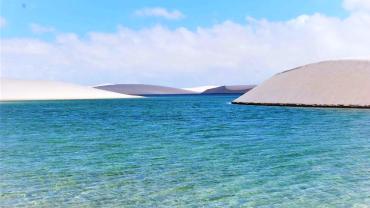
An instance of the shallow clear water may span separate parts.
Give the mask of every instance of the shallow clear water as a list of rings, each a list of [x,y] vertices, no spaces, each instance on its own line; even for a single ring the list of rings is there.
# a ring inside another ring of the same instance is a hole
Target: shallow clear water
[[[236,96],[180,96],[125,100],[65,101],[10,103],[0,104],[0,207],[16,206],[25,207],[221,207],[368,207],[370,203],[370,110],[240,106],[228,104]]]

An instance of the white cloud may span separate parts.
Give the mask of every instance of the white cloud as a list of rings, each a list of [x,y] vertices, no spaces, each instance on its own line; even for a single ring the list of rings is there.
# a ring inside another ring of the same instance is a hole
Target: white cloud
[[[370,11],[370,0],[344,0],[343,3],[343,7],[350,11]]]
[[[56,31],[55,28],[47,26],[43,26],[35,23],[31,23],[30,26],[31,31],[36,34],[51,33]]]
[[[0,17],[0,28],[1,28],[5,27],[7,23],[5,18],[1,16]]]
[[[184,18],[184,16],[181,12],[177,10],[169,11],[167,9],[159,7],[154,7],[152,8],[144,8],[136,11],[135,14],[135,15],[140,16],[159,17],[165,18],[171,20],[176,20]]]
[[[171,29],[162,26],[158,26],[137,30],[124,27],[119,27],[115,33],[105,33],[93,32],[81,37],[73,33],[56,35],[56,39],[50,42],[33,39],[14,38],[10,39],[3,39],[1,50],[2,57],[1,64],[3,76],[23,78],[54,79],[89,84],[110,83],[145,83],[162,84],[182,87],[202,85],[235,84],[247,84],[258,83],[278,72],[304,64],[329,59],[338,59],[352,57],[363,57],[370,58],[370,13],[356,12],[343,19],[325,16],[320,14],[308,15],[303,15],[287,21],[279,22],[249,18],[243,24],[227,21],[206,28],[202,27],[192,30],[182,27]]]

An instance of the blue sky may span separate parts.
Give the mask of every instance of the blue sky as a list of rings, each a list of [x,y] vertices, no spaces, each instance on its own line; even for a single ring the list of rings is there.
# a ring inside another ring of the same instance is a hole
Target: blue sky
[[[202,0],[198,1],[176,0],[144,0],[138,1],[118,0],[102,1],[78,0],[1,0],[1,16],[6,19],[8,25],[1,33],[3,37],[25,37],[34,36],[29,27],[30,22],[54,28],[59,31],[64,32],[72,32],[81,35],[91,31],[110,32],[116,31],[117,25],[122,25],[128,27],[137,29],[153,25],[160,24],[171,28],[180,27],[185,27],[193,29],[199,26],[206,27],[228,20],[241,23],[245,22],[245,18],[248,16],[258,19],[264,18],[273,21],[284,21],[293,18],[302,14],[308,14],[321,13],[329,16],[344,17],[349,13],[343,9],[341,0],[285,0],[281,1],[275,0],[235,0],[231,1],[221,0]],[[135,15],[135,11],[144,8],[149,8],[152,7],[161,7],[171,10],[180,10],[186,17],[179,20],[168,20],[163,18],[143,17]]]
[[[177,87],[189,87],[205,85],[243,84],[257,84],[282,71],[306,64],[326,60],[349,58],[370,58],[370,0],[197,0],[144,0],[138,1],[110,0],[100,1],[82,0],[0,0],[1,5],[0,24],[0,64],[1,76],[23,79],[32,79],[55,80],[91,85],[106,83],[137,83],[167,85]]]

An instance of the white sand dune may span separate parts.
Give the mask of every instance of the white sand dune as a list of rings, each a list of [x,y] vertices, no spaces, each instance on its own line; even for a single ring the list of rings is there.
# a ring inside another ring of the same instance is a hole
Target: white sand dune
[[[116,93],[78,85],[60,82],[51,81],[31,80],[24,80],[1,78],[0,81],[0,101],[10,101],[33,100],[59,100],[82,99],[109,99],[132,98],[138,98],[141,96],[134,96]]]
[[[209,89],[215,88],[220,86],[216,86],[210,85],[208,86],[200,86],[187,88],[183,88],[181,89],[192,91],[197,93],[201,93]]]
[[[328,61],[307,65],[283,72],[276,75],[255,88],[236,99],[233,103],[241,104],[264,105],[281,105],[304,106],[339,107],[370,107],[370,60],[339,60],[337,61]]]

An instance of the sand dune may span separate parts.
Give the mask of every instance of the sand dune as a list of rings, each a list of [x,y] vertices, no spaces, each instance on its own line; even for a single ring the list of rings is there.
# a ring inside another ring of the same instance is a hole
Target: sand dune
[[[235,100],[233,103],[245,104],[272,105],[313,106],[338,107],[370,107],[370,60],[340,60],[338,61],[327,61],[308,65],[300,67],[277,74],[257,87]]]
[[[234,94],[232,93],[238,94],[242,94],[247,92],[253,88],[254,87],[256,87],[253,85],[225,85],[227,86],[222,86],[209,89],[205,90],[202,94]]]
[[[94,88],[105,90],[118,93],[122,93],[132,95],[164,95],[185,94],[195,94],[195,92],[187,90],[176,88],[161,86],[154,85],[138,84],[117,84],[113,85],[110,85],[98,86]]]
[[[31,80],[25,80],[11,79],[1,78],[0,88],[0,101],[7,101],[30,100],[58,100],[81,99],[108,99],[131,98],[138,98],[138,96],[124,95],[125,94],[114,93],[102,90],[95,89],[91,87],[80,86],[78,85],[60,82],[51,81]]]
[[[209,85],[211,86],[202,86],[187,88],[182,88],[182,89],[195,92],[196,93],[201,93],[209,89],[219,87],[217,86]]]

